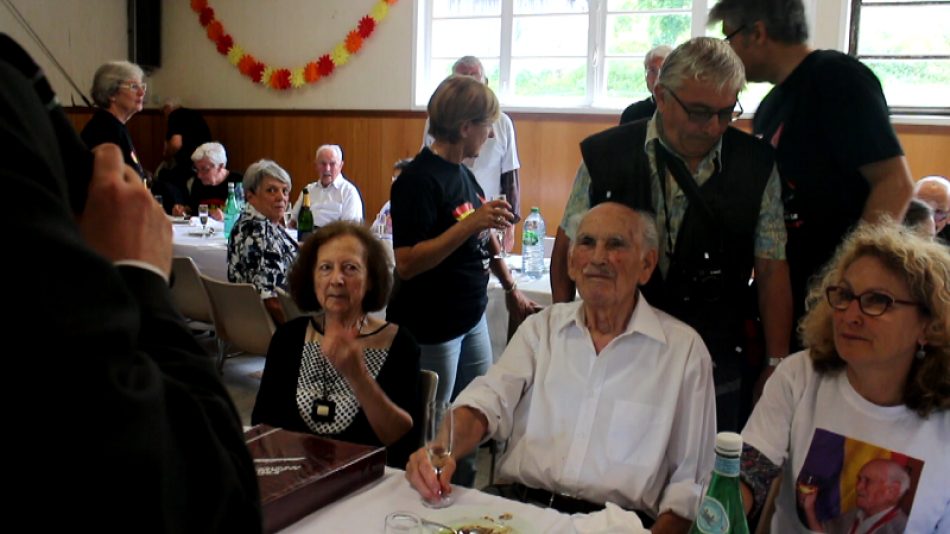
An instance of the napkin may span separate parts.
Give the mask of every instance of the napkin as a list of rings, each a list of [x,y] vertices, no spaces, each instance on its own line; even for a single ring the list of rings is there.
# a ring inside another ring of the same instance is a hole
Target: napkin
[[[640,534],[645,533],[649,534],[649,530],[645,528],[636,513],[624,510],[615,504],[608,502],[604,510],[589,514],[573,514],[572,521],[575,531],[579,534]]]

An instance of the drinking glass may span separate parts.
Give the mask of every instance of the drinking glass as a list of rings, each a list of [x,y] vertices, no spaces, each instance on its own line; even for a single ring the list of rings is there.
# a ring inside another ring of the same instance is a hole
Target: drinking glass
[[[289,229],[291,227],[291,223],[293,214],[291,209],[288,207],[289,208],[285,208],[284,215],[284,224],[285,228]]]
[[[209,214],[209,208],[207,204],[200,204],[198,209],[199,219],[201,223],[202,227],[202,234],[206,234],[206,228],[208,220]]]
[[[422,532],[422,526],[420,517],[410,512],[404,512],[399,511],[388,514],[385,520],[385,534],[414,534]]]
[[[506,244],[505,240],[507,229],[497,229],[493,230],[500,247],[500,252],[493,257],[497,258],[507,258],[508,254],[506,248]],[[504,193],[493,196],[492,200],[501,200],[507,202],[507,197]]]
[[[449,403],[441,402],[433,402],[428,404],[427,414],[425,446],[430,462],[435,470],[437,478],[441,478],[442,470],[450,457],[453,448],[454,416]],[[423,505],[432,508],[443,508],[453,504],[453,499],[451,495],[440,495],[436,501],[432,502],[423,499]]]

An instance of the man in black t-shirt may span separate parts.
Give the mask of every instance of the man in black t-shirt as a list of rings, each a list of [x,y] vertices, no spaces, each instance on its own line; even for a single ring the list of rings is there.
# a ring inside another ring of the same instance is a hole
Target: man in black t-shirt
[[[198,147],[212,140],[210,129],[200,113],[195,110],[183,107],[175,100],[170,99],[164,104],[163,112],[167,118],[166,138],[164,143],[163,164],[157,176],[161,183],[162,193],[169,196],[165,201],[166,206],[187,203],[187,181],[193,176],[191,156]]]
[[[710,13],[710,23],[721,22],[724,35],[744,63],[749,81],[766,81],[776,84],[756,111],[752,132],[776,147],[776,162],[781,176],[788,238],[787,253],[790,268],[796,319],[802,316],[809,278],[821,268],[850,229],[861,219],[872,221],[886,215],[900,221],[911,197],[913,181],[899,142],[889,120],[888,107],[879,82],[871,70],[852,57],[833,50],[812,50],[806,43],[808,32],[802,0],[720,0]]]

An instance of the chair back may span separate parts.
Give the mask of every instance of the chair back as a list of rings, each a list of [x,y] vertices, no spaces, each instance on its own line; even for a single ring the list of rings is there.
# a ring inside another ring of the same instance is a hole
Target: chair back
[[[296,304],[290,294],[281,288],[277,288],[278,300],[281,306],[284,316],[284,320],[288,322],[298,317],[311,314],[302,311]]]
[[[275,326],[273,320],[265,307],[257,290],[252,284],[223,282],[204,276],[201,277],[210,299],[213,319],[219,339],[228,345],[233,349],[253,354],[266,354]],[[219,365],[223,363],[223,347],[221,347]]]
[[[206,323],[212,323],[211,305],[196,264],[190,257],[174,257],[172,265],[172,278],[173,282],[170,288],[173,302],[180,313],[190,320],[199,321]]]

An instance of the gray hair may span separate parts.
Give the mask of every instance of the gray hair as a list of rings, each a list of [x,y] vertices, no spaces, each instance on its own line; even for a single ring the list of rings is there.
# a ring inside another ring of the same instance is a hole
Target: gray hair
[[[807,40],[809,31],[805,14],[805,10],[802,0],[721,0],[710,10],[708,23],[713,24],[717,22],[725,23],[735,30],[741,28],[745,31],[749,31],[754,24],[760,21],[764,24],[768,37],[778,42],[794,44],[803,43]]]
[[[198,146],[191,156],[191,160],[194,162],[198,162],[206,157],[214,166],[227,164],[227,158],[225,148],[219,142],[208,142]]]
[[[244,189],[253,193],[257,192],[258,188],[264,180],[265,177],[271,177],[279,180],[289,187],[292,186],[291,178],[287,172],[272,160],[262,159],[248,166],[244,175],[243,182]]]
[[[324,144],[319,147],[315,152],[315,158],[319,157],[320,153],[325,150],[329,150],[333,152],[337,157],[341,161],[343,161],[343,154],[342,149],[339,145],[335,144]]]
[[[482,62],[475,56],[468,55],[460,58],[452,65],[452,73],[456,74],[459,68],[470,68],[477,67],[483,78],[478,81],[483,83],[487,83],[487,76]]]
[[[672,47],[665,45],[660,45],[655,47],[648,51],[644,59],[644,68],[647,69],[649,68],[652,61],[657,58],[665,58],[673,51]]]
[[[950,180],[946,177],[938,175],[931,175],[922,178],[915,183],[913,191],[915,195],[925,186],[929,184],[933,184],[940,187],[945,190],[950,190]]]
[[[143,80],[144,72],[138,65],[125,61],[110,61],[100,66],[95,72],[90,94],[95,104],[100,108],[107,109],[111,104],[110,100],[119,90],[120,84],[131,79]]]
[[[911,481],[910,476],[905,468],[893,460],[880,458],[869,462],[883,462],[887,468],[887,477],[889,482],[898,484],[900,493],[899,497],[902,497],[906,493],[910,486]]]
[[[744,65],[728,43],[723,40],[709,37],[695,37],[678,46],[667,56],[660,73],[657,83],[675,91],[680,89],[685,80],[690,79],[714,86],[718,91],[725,89],[740,91],[746,84]]]

